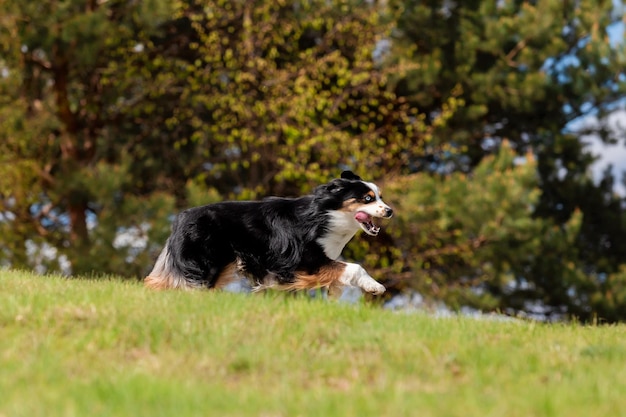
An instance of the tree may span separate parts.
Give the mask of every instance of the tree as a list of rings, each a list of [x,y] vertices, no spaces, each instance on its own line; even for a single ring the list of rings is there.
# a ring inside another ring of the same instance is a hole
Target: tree
[[[131,194],[139,179],[128,175],[136,154],[116,152],[129,136],[111,137],[108,130],[118,117],[117,106],[121,95],[117,78],[123,76],[117,65],[116,57],[128,55],[153,26],[150,22],[161,20],[167,14],[167,3],[117,4],[89,1],[54,1],[41,4],[4,0],[2,4],[4,29],[0,38],[4,59],[2,63],[4,74],[0,82],[3,95],[0,152],[2,156],[0,200],[4,217],[2,223],[4,257],[12,266],[32,266],[35,252],[44,251],[66,257],[74,272],[138,272],[138,268],[129,268],[123,258],[137,256],[133,248],[113,244],[119,228],[141,231],[148,239],[162,235],[167,229],[165,217],[173,206],[167,197],[156,194],[145,198]],[[52,269],[61,268],[57,262],[53,262]]]
[[[5,219],[1,225],[11,237],[5,248],[7,262],[15,266],[32,264],[26,246],[40,250],[50,247],[67,256],[73,273],[96,271],[136,275],[149,266],[148,258],[155,245],[162,244],[174,205],[187,206],[191,201],[207,203],[218,198],[250,198],[268,194],[295,195],[337,174],[343,167],[357,165],[374,178],[380,172],[398,170],[411,155],[419,154],[427,133],[413,109],[386,87],[390,69],[381,67],[374,52],[390,28],[378,21],[377,5],[351,1],[277,2],[183,1],[168,3],[158,1],[133,3],[51,2],[41,5],[5,0],[9,29],[2,38],[9,77],[2,79],[7,98],[1,110],[11,116],[3,127],[3,154],[8,161],[20,161],[25,170],[6,164],[7,183],[2,191]],[[137,248],[120,243],[122,231],[148,242]]]
[[[397,77],[395,91],[427,115],[437,115],[451,97],[461,102],[446,123],[434,129],[432,155],[415,163],[417,170],[472,172],[486,156],[498,151],[505,139],[521,155],[531,150],[536,156],[541,194],[534,208],[534,216],[548,222],[541,231],[543,256],[509,266],[512,277],[525,287],[514,295],[504,293],[497,282],[487,288],[491,296],[498,298],[500,307],[523,308],[524,303],[534,300],[554,312],[563,312],[586,319],[592,317],[595,308],[586,300],[607,282],[601,276],[618,271],[626,250],[619,237],[623,234],[623,208],[606,181],[596,186],[589,177],[589,167],[593,160],[578,136],[567,127],[569,123],[592,111],[601,119],[624,94],[625,43],[611,47],[607,33],[608,26],[622,17],[614,13],[611,1],[575,3],[546,0],[534,2],[524,1],[482,1],[457,2],[405,0],[390,3],[400,12],[393,42],[394,52],[392,58],[408,69]],[[565,232],[554,233],[554,227]]]
[[[210,1],[200,7],[192,3],[182,5],[176,20],[176,37],[154,39],[149,49],[159,54],[174,52],[171,58],[160,63],[159,73],[171,74],[170,88],[179,88],[176,114],[167,120],[167,129],[185,132],[180,144],[193,146],[202,152],[188,170],[200,182],[217,188],[222,195],[238,198],[246,198],[269,194],[294,195],[334,176],[344,167],[351,166],[376,176],[383,172],[398,171],[411,155],[421,154],[422,146],[428,135],[421,120],[404,99],[398,99],[387,87],[387,80],[393,68],[382,68],[375,55],[379,42],[388,36],[389,26],[380,23],[377,5],[354,1],[272,2],[234,2]],[[164,88],[162,98],[169,94]]]
[[[398,199],[399,218],[392,230],[400,247],[409,249],[404,255],[417,279],[412,285],[424,293],[433,294],[454,306],[468,305],[487,310],[517,311],[526,309],[522,305],[533,297],[518,297],[517,288],[527,289],[533,285],[524,278],[525,269],[543,255],[547,233],[553,234],[552,242],[566,246],[574,242],[579,226],[579,216],[568,223],[566,229],[559,231],[548,221],[532,215],[539,200],[540,192],[536,174],[537,162],[532,154],[527,154],[523,159],[517,158],[511,146],[506,141],[497,154],[485,157],[469,176],[458,171],[442,177],[423,172],[404,177],[388,190]]]

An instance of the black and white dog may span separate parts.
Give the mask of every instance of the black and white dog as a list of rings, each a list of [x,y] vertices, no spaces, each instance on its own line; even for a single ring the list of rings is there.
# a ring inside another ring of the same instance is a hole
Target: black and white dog
[[[261,201],[223,202],[189,209],[181,212],[174,222],[171,234],[152,271],[145,279],[145,284],[152,288],[222,288],[229,283],[246,278],[257,288],[272,287],[289,290],[327,288],[330,294],[339,294],[343,286],[356,286],[369,293],[378,294],[385,292],[385,287],[376,281],[358,264],[337,261],[344,247],[360,228],[369,235],[376,236],[381,229],[373,223],[372,218],[391,218],[393,210],[382,201],[379,188],[375,184],[366,182],[350,171],[344,171],[339,178],[317,187],[311,195],[295,198],[270,197]]]

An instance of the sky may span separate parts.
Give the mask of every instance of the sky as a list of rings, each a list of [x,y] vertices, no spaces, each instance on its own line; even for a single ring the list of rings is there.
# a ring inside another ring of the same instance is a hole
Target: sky
[[[615,131],[621,131],[622,139],[617,144],[613,145],[603,144],[599,137],[593,135],[589,135],[581,138],[588,146],[589,152],[599,157],[599,158],[591,167],[593,177],[595,181],[600,181],[603,172],[609,164],[613,166],[613,174],[616,181],[615,188],[615,192],[626,198],[626,188],[621,182],[623,172],[626,172],[626,136],[626,106],[610,114],[608,121],[609,126]],[[598,121],[592,116],[589,116],[585,122],[592,125]]]
[[[615,111],[609,116],[608,123],[615,133],[621,134],[621,138],[616,145],[603,144],[599,137],[592,135],[584,136],[582,140],[588,144],[588,150],[600,158],[592,165],[592,173],[594,180],[599,181],[603,172],[609,164],[613,166],[613,173],[616,179],[615,190],[621,196],[626,197],[626,188],[621,182],[623,172],[626,172],[626,97],[617,106]],[[624,21],[613,24],[609,27],[608,32],[611,43],[615,46],[624,42]],[[594,115],[590,115],[583,119],[575,122],[575,126],[592,126],[598,122]],[[573,125],[572,130],[577,129]]]

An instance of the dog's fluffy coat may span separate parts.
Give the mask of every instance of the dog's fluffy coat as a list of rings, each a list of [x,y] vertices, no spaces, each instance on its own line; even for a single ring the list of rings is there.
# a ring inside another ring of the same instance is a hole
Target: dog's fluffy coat
[[[223,202],[189,209],[180,213],[173,224],[172,231],[150,274],[145,279],[146,286],[153,288],[221,288],[230,283],[245,278],[258,288],[273,287],[292,290],[325,287],[332,293],[337,293],[344,285],[357,286],[370,293],[379,294],[385,291],[384,287],[369,276],[363,268],[356,264],[337,261],[344,246],[360,228],[370,235],[378,235],[379,228],[372,223],[372,218],[390,218],[393,212],[382,200],[377,186],[364,181],[350,171],[344,171],[340,177],[316,188],[312,194],[297,198],[270,197],[261,201]]]

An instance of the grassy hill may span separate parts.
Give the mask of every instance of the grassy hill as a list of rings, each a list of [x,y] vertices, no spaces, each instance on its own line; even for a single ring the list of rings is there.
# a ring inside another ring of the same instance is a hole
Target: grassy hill
[[[43,277],[21,272],[0,271],[0,417],[31,416],[483,416],[626,416],[626,326],[589,327],[541,324],[521,321],[501,322],[461,318],[433,318],[426,315],[396,313],[360,305],[346,305],[279,294],[244,295],[215,292],[153,292],[134,282]]]

